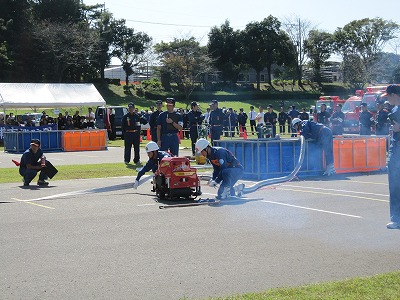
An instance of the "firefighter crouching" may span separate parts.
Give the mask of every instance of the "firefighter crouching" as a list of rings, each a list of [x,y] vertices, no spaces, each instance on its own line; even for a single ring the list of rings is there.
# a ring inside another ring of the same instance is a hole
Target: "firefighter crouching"
[[[235,191],[233,187],[238,180],[242,178],[243,174],[243,167],[234,155],[228,150],[224,148],[220,147],[212,147],[206,139],[202,138],[196,142],[195,148],[197,152],[204,156],[208,158],[211,163],[213,167],[213,171],[212,178],[208,184],[211,187],[215,187],[220,184],[217,194],[216,199],[220,200],[229,198],[231,196],[235,196]]]
[[[172,157],[169,153],[164,151],[160,151],[157,143],[152,141],[146,145],[145,149],[149,158],[149,159],[145,166],[139,171],[134,184],[133,188],[136,189],[139,185],[139,181],[140,179],[146,172],[151,171],[154,173],[157,169],[160,161],[164,158],[167,157]]]

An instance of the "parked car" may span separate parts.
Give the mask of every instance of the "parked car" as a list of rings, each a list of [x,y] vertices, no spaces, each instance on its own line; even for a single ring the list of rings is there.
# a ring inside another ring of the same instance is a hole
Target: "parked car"
[[[122,137],[122,118],[128,111],[126,107],[122,106],[100,106],[96,108],[95,115],[95,124],[96,128],[103,129],[104,129],[110,128],[110,116],[109,109],[113,109],[114,119],[114,131],[116,136]]]

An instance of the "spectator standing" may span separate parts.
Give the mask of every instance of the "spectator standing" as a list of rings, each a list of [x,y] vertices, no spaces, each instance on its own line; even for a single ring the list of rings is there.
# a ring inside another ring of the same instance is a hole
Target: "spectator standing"
[[[341,109],[342,109],[342,103],[341,105],[340,103],[336,105],[335,110],[330,119],[332,124],[332,134],[335,135],[342,135],[343,133],[343,131],[345,116]]]
[[[272,131],[271,136],[274,137],[276,136],[276,125],[278,116],[277,115],[273,110],[273,106],[272,105],[268,105],[268,109],[267,113],[264,114],[264,121],[266,125],[268,125],[272,126]]]
[[[220,200],[228,198],[231,196],[235,196],[234,186],[237,181],[242,178],[243,174],[243,167],[234,155],[228,150],[224,148],[220,147],[212,147],[206,139],[200,138],[196,143],[196,151],[202,155],[209,159],[213,167],[213,171],[212,178],[209,182],[209,187],[215,187],[220,184],[217,194],[216,199]]]
[[[388,116],[392,125],[388,158],[388,175],[390,203],[390,221],[387,225],[387,229],[400,229],[400,154],[400,86],[396,85],[389,85],[386,89],[386,95],[390,104],[394,106]]]
[[[124,139],[124,160],[125,164],[129,163],[131,159],[131,150],[133,145],[134,151],[134,157],[133,162],[136,164],[140,163],[140,144],[141,124],[146,124],[147,120],[136,112],[134,103],[128,103],[128,113],[123,116],[121,123],[122,131]]]
[[[192,153],[192,155],[195,156],[195,144],[198,138],[198,129],[199,127],[202,123],[204,119],[204,115],[199,111],[197,102],[192,102],[191,105],[191,109],[188,113],[188,118],[190,134]]]
[[[88,112],[85,117],[86,121],[86,127],[90,129],[95,128],[95,114],[90,106],[88,109]]]
[[[74,127],[75,128],[79,129],[81,125],[80,122],[81,117],[78,110],[74,112],[76,113],[72,116]]]
[[[259,109],[259,111],[256,117],[257,125],[256,127],[258,138],[263,138],[265,137],[264,132],[264,126],[265,124],[264,119],[264,114],[265,116],[264,110],[262,106],[260,106]]]
[[[295,131],[299,132],[306,139],[313,139],[317,141],[317,143],[321,145],[324,152],[326,164],[326,171],[322,174],[328,176],[332,175],[336,173],[334,166],[333,145],[333,138],[332,131],[327,127],[320,123],[316,123],[312,121],[308,120],[302,121],[298,118],[292,119],[292,126]]]
[[[368,111],[367,104],[368,103],[361,103],[361,111],[359,117],[360,131],[360,135],[371,135],[371,126],[373,125],[373,121],[374,121],[372,113]]]
[[[321,104],[321,110],[318,114],[317,112],[317,119],[318,123],[320,123],[326,126],[330,125],[329,124],[329,119],[331,116],[331,115],[326,109],[327,107],[325,103]]]
[[[57,118],[57,126],[58,130],[63,130],[65,129],[65,125],[66,121],[62,113],[59,113],[58,117]]]
[[[48,182],[44,181],[48,179],[47,175],[42,171],[46,166],[46,158],[43,153],[42,149],[40,147],[40,140],[36,139],[32,139],[30,143],[30,148],[25,151],[22,156],[20,161],[19,172],[23,179],[23,186],[29,186],[30,182],[35,178],[39,171],[39,178],[36,185],[43,186],[48,185]]]
[[[377,103],[377,112],[375,121],[376,127],[375,134],[378,135],[389,135],[389,127],[390,125],[388,117],[389,113],[383,106],[383,102],[381,101]]]
[[[299,118],[302,120],[309,120],[309,115],[304,107],[303,109],[302,107],[302,111],[299,115]]]
[[[157,100],[156,103],[156,109],[155,111],[151,113],[149,120],[150,130],[150,132],[152,140],[153,141],[157,143],[157,119],[159,115],[162,111],[162,102],[161,100]]]
[[[257,112],[254,111],[254,106],[250,106],[249,117],[250,123],[250,127],[252,135],[254,135],[254,131],[255,133],[257,130],[256,126],[257,126],[256,122]]]
[[[209,121],[210,127],[211,143],[212,145],[214,140],[220,140],[220,138],[222,134],[224,121],[225,121],[226,117],[222,110],[223,109],[218,108],[218,101],[216,100],[212,100],[210,104],[210,112]]]
[[[175,111],[175,98],[167,98],[166,103],[167,111],[161,112],[157,119],[157,143],[161,151],[169,151],[175,156],[179,156],[179,142],[178,133],[183,127],[183,120],[181,115]]]
[[[284,111],[284,107],[282,105],[280,108],[279,116],[278,114],[279,130],[280,134],[285,134],[285,126],[288,119],[289,118],[287,113]]]
[[[241,108],[239,109],[238,120],[239,128],[242,128],[238,130],[240,131],[238,132],[245,132],[246,130],[246,125],[248,117],[246,113],[245,113],[243,108]]]

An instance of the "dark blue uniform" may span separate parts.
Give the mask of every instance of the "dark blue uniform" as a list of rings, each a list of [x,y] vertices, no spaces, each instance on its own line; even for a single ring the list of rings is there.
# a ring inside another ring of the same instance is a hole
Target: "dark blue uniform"
[[[373,118],[373,115],[368,111],[361,111],[359,116],[360,130],[360,135],[371,135],[371,127],[372,123],[371,118]]]
[[[141,124],[146,124],[147,120],[143,117],[136,113],[126,113],[122,118],[122,125],[121,125],[124,138],[124,144],[125,148],[124,155],[124,159],[125,163],[129,163],[131,159],[131,149],[133,144],[134,150],[134,157],[133,162],[137,164],[140,160],[140,138]]]
[[[238,120],[239,126],[241,126],[243,132],[246,131],[246,125],[248,117],[246,113],[242,111],[240,111],[238,115]]]
[[[388,159],[388,177],[390,197],[390,217],[392,222],[400,223],[400,159],[400,132],[392,132],[390,143]],[[392,123],[396,122],[400,123],[400,106],[394,106],[389,115],[389,118]]]
[[[327,127],[322,124],[307,120],[301,122],[301,135],[306,139],[313,139],[317,141],[322,147],[324,151],[325,155],[326,165],[334,164],[333,147],[333,140],[332,131]]]
[[[210,127],[211,125],[210,131],[211,139],[211,143],[215,140],[220,140],[220,138],[222,134],[224,121],[226,120],[226,116],[220,108],[218,108],[210,112],[209,121]]]
[[[39,148],[37,152],[35,154],[29,147],[23,154],[20,161],[19,171],[20,175],[24,177],[24,183],[29,184],[34,178],[37,174],[39,172],[40,172],[39,176],[39,180],[43,181],[47,179],[48,179],[47,175],[43,172],[40,170],[32,169],[28,169],[27,166],[29,164],[33,166],[40,166],[41,164],[41,158],[43,155],[43,151]]]
[[[168,118],[173,119],[175,123],[179,123],[182,127],[183,122],[182,117],[183,116],[176,112],[175,111],[171,113],[167,111],[163,111],[165,112],[160,113],[157,119],[157,125],[161,127],[161,145],[160,150],[165,151],[169,150],[174,156],[179,156],[179,139],[177,135],[179,131],[171,124],[167,124],[166,119]]]
[[[201,125],[204,119],[204,117],[200,111],[195,111],[191,110],[187,115],[188,119],[190,134],[191,141],[192,145],[192,151],[193,157],[195,154],[195,144],[198,138],[198,125]]]
[[[152,113],[151,114],[149,118],[150,132],[152,140],[152,141],[157,142],[157,119],[159,115],[161,112],[157,110]]]
[[[389,128],[390,124],[388,118],[389,113],[386,109],[382,109],[378,111],[376,117],[376,130],[375,134],[378,135],[388,135],[389,133]]]
[[[300,112],[294,108],[292,109],[288,112],[288,117],[289,117],[288,121],[289,125],[289,130],[291,129],[292,134],[291,137],[296,137],[297,135],[297,133],[290,125],[291,120],[295,119],[293,118],[298,118],[300,114]]]
[[[320,123],[326,126],[327,126],[329,122],[329,117],[330,119],[331,115],[328,111],[325,110],[325,111],[317,113],[317,117],[318,123]]]
[[[278,117],[276,113],[273,110],[270,114],[270,112],[266,112],[264,115],[264,121],[267,126],[270,125],[272,125],[272,137],[275,137],[276,133],[276,129],[277,117]]]
[[[286,112],[282,111],[281,111],[278,116],[279,127],[280,129],[280,133],[285,133],[285,126],[286,122],[289,118],[288,114]]]
[[[342,135],[344,130],[344,122],[345,116],[343,112],[341,111],[335,111],[332,115],[331,119],[332,127],[332,134],[335,135]]]
[[[213,172],[212,179],[218,183],[221,183],[218,192],[218,196],[221,196],[222,192],[224,191],[225,187],[230,187],[231,195],[235,195],[233,187],[238,180],[242,178],[243,174],[243,167],[234,155],[228,150],[224,148],[218,147],[211,147],[211,152],[207,157],[210,161],[213,167]]]
[[[155,159],[149,159],[145,166],[139,171],[137,176],[136,178],[137,182],[146,172],[152,171],[154,173],[157,169],[160,162],[164,157],[172,157],[170,156],[172,155],[167,152],[158,150],[157,153],[157,155]]]

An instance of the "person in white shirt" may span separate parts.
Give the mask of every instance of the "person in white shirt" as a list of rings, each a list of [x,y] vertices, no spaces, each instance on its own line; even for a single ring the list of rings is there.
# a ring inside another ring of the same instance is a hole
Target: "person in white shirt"
[[[264,121],[264,113],[263,108],[261,105],[259,108],[259,112],[256,116],[257,125],[256,127],[258,138],[263,138],[265,137],[264,133],[264,129],[263,128],[265,124]]]
[[[249,117],[248,115],[250,122],[250,126],[252,135],[254,135],[254,133],[256,130],[256,120],[257,112],[254,111],[254,106],[250,106],[250,108]]]

